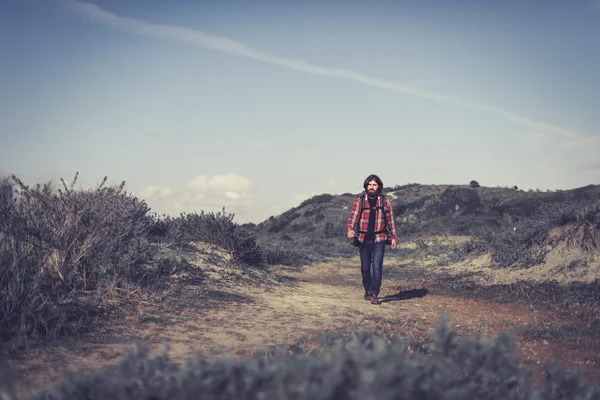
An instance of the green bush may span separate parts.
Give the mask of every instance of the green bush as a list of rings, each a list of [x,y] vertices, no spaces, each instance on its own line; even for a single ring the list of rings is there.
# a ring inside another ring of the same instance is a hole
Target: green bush
[[[285,243],[269,241],[261,245],[264,252],[265,261],[270,265],[279,264],[289,266],[299,266],[308,264],[314,261],[314,258],[309,256],[306,252],[294,250],[296,246],[292,243]],[[287,239],[283,238],[281,239],[285,240]],[[290,238],[288,241],[293,239]]]
[[[571,224],[580,224],[584,230],[584,234],[581,245],[590,251],[597,251],[599,243],[598,233],[600,229],[600,203],[593,199],[582,199],[561,202],[540,204],[532,216],[520,219],[510,226],[505,226],[497,230],[489,230],[481,237],[492,254],[492,259],[496,265],[501,266],[517,265],[527,267],[539,264],[544,261],[547,252],[545,242],[551,229]]]
[[[214,244],[226,250],[231,256],[233,262],[259,267],[263,267],[265,263],[263,251],[257,243],[255,235],[253,231],[245,228],[233,221],[235,215],[225,212],[224,208],[221,212],[182,213],[180,217],[174,218],[169,217],[156,221],[154,230],[156,234],[155,239],[158,237],[177,246],[186,246],[190,241],[202,242]]]
[[[146,204],[125,192],[124,183],[117,187],[104,187],[105,180],[94,190],[73,190],[78,175],[69,187],[61,178],[62,188],[58,189],[50,182],[30,188],[14,176],[1,180],[0,189],[0,340],[14,336],[57,335],[73,329],[78,329],[99,312],[99,300],[108,288],[154,282],[150,277],[168,273],[168,268],[154,269],[148,266],[154,259],[155,248],[146,237],[152,222]]]
[[[600,387],[585,383],[580,373],[567,371],[558,364],[548,364],[546,368],[546,382],[539,387],[535,387],[530,373],[523,370],[514,354],[514,344],[510,335],[501,333],[492,343],[475,338],[462,338],[455,336],[444,323],[440,324],[432,341],[413,351],[398,337],[388,338],[359,331],[345,344],[340,342],[320,354],[303,353],[291,354],[289,346],[282,346],[267,358],[264,352],[256,352],[252,358],[241,360],[222,358],[208,359],[199,354],[184,366],[176,365],[166,353],[153,357],[145,346],[139,345],[127,352],[118,366],[92,372],[88,375],[81,374],[71,375],[52,388],[35,394],[33,398],[49,400],[88,399],[197,399],[399,399],[458,400],[487,399],[519,400],[600,399]]]

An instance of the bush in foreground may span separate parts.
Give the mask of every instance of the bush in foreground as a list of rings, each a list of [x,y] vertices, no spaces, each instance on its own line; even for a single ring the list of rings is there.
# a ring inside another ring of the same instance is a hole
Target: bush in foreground
[[[391,340],[358,331],[349,343],[337,345],[316,356],[301,354],[291,356],[284,346],[270,358],[256,352],[254,358],[238,361],[226,358],[209,359],[199,355],[182,367],[170,360],[167,354],[152,356],[145,347],[139,345],[127,354],[117,367],[94,372],[88,375],[73,375],[49,390],[36,393],[33,398],[49,400],[86,399],[231,399],[439,399],[455,400],[488,399],[523,400],[600,399],[600,387],[586,384],[579,373],[570,372],[555,364],[547,365],[546,382],[539,387],[534,386],[531,374],[523,370],[513,353],[512,338],[506,334],[499,335],[494,342],[486,342],[476,338],[459,338],[454,335],[443,321],[439,326],[434,340],[420,351],[411,354],[408,347],[398,338]]]

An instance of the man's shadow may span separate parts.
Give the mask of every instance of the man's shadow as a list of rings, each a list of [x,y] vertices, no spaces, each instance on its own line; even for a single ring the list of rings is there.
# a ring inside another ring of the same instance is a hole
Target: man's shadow
[[[387,302],[403,300],[407,300],[415,298],[421,298],[427,295],[428,290],[424,288],[420,289],[413,289],[405,291],[401,291],[395,294],[382,297],[379,299],[382,303]]]

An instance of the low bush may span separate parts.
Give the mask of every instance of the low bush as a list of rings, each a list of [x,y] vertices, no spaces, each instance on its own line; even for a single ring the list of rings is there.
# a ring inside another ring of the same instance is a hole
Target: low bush
[[[255,233],[234,222],[234,214],[227,213],[224,209],[219,212],[182,213],[180,217],[160,220],[155,223],[156,231],[164,232],[163,238],[169,243],[182,247],[192,241],[210,243],[221,247],[230,254],[232,262],[258,267],[263,267],[265,263],[263,251],[257,243]]]
[[[553,203],[542,203],[531,217],[522,218],[509,226],[505,226],[495,230],[488,230],[481,237],[491,252],[493,261],[496,266],[509,266],[516,265],[524,267],[528,267],[542,263],[547,252],[546,244],[549,232],[554,228],[572,224],[576,224],[582,227],[582,235],[579,245],[591,252],[597,251],[600,243],[600,202],[593,199],[582,199],[572,201]]]
[[[535,386],[531,374],[523,369],[514,354],[514,344],[509,334],[500,334],[492,343],[476,338],[460,338],[453,334],[444,321],[438,327],[435,338],[412,354],[400,337],[390,339],[358,331],[348,343],[339,343],[320,354],[302,353],[284,346],[266,358],[264,352],[256,352],[254,357],[241,360],[222,358],[207,359],[200,354],[182,367],[171,360],[166,352],[153,357],[145,346],[139,345],[127,352],[118,366],[86,374],[71,375],[51,389],[34,394],[34,399],[55,400],[80,399],[157,399],[288,399],[442,399],[449,400],[494,399],[517,400],[600,399],[600,388],[585,382],[579,373],[567,370],[557,364],[547,364],[545,382],[540,386]]]
[[[74,190],[77,175],[69,187],[61,178],[62,188],[56,188],[51,182],[31,188],[22,183],[17,177],[5,178],[0,186],[0,339],[35,336],[52,336],[79,329],[100,312],[103,299],[116,288],[137,285],[158,283],[161,274],[169,274],[170,268],[164,263],[157,269],[152,264],[156,250],[146,237],[152,222],[145,203],[130,195],[124,189],[124,183],[117,187],[105,187],[106,178],[96,189]]]
[[[186,248],[190,242],[202,242],[214,244],[226,250],[230,255],[233,263],[254,267],[264,268],[268,265],[278,264],[294,266],[304,265],[315,260],[305,246],[298,246],[297,240],[287,235],[278,236],[261,234],[237,224],[233,219],[234,215],[224,211],[220,212],[184,214],[177,218],[167,217],[156,219],[153,225],[152,232],[154,241],[161,242],[181,248]]]
[[[348,239],[339,237],[325,238],[313,236],[297,236],[289,239],[283,238],[277,239],[270,236],[258,237],[258,242],[265,252],[265,256],[269,264],[278,264],[296,266],[325,261],[330,258],[347,257],[357,256],[358,252],[357,248],[352,246]]]
[[[314,261],[314,257],[312,257],[308,254],[306,252],[295,250],[296,246],[293,246],[288,243],[270,242],[261,244],[265,260],[268,264],[273,265],[278,264],[295,267],[308,264]]]

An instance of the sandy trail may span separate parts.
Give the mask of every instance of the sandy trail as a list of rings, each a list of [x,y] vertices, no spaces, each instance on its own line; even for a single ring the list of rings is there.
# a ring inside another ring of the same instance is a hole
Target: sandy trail
[[[593,367],[599,358],[582,350],[562,348],[546,341],[527,340],[519,337],[518,329],[547,323],[566,324],[551,314],[511,304],[493,304],[468,299],[425,294],[421,282],[390,279],[404,265],[392,259],[385,261],[382,294],[385,303],[378,306],[364,300],[358,257],[314,264],[299,270],[283,267],[274,268],[274,275],[287,283],[268,286],[189,285],[177,299],[178,307],[171,304],[147,305],[134,311],[124,311],[90,333],[42,346],[33,346],[14,355],[12,361],[18,371],[19,392],[24,393],[46,387],[60,379],[63,372],[70,370],[89,371],[118,361],[125,346],[140,340],[154,351],[159,351],[161,344],[169,344],[169,354],[178,361],[192,357],[195,351],[211,354],[220,350],[233,357],[241,357],[265,344],[300,343],[305,350],[318,344],[314,339],[320,334],[346,331],[363,325],[366,329],[398,333],[412,341],[422,341],[434,330],[442,310],[448,312],[453,330],[462,335],[479,333],[484,337],[492,338],[503,330],[516,330],[517,352],[525,366],[534,367],[554,356],[573,365]]]

